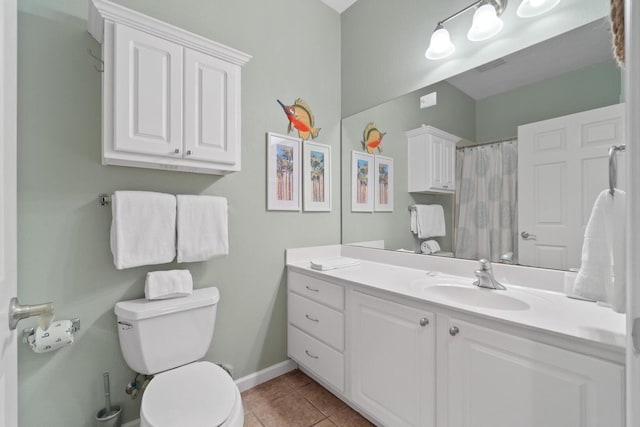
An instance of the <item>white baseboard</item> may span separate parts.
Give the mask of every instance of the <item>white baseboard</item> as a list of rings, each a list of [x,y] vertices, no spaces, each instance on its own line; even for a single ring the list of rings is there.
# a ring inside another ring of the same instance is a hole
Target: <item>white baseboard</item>
[[[284,374],[297,368],[297,364],[291,358],[284,361],[238,379],[235,382],[241,392],[256,386]]]
[[[287,359],[287,360],[271,366],[262,370],[248,375],[238,379],[235,382],[241,392],[256,386],[284,374],[297,368],[297,364],[291,359]],[[139,427],[139,419],[136,419],[123,424],[121,427]]]

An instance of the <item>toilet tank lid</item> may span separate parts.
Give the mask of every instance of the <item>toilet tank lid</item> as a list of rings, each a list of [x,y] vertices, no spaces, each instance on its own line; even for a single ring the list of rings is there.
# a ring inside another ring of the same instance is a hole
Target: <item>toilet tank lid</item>
[[[114,313],[120,318],[130,320],[139,320],[192,309],[217,304],[220,298],[219,292],[216,287],[208,287],[194,290],[191,296],[159,300],[148,300],[143,298],[139,299],[119,302],[115,305]]]

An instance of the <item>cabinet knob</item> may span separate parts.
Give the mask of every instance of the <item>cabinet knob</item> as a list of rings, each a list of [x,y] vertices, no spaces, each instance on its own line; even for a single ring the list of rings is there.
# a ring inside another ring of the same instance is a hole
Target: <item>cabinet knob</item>
[[[449,330],[449,332],[451,336],[456,336],[460,331],[458,327],[456,326],[452,326]]]
[[[187,150],[186,154],[189,155],[193,154],[192,153],[192,151],[191,150]]]
[[[422,317],[419,322],[420,326],[424,327],[428,325],[429,323],[429,319],[425,317]]]
[[[180,154],[180,149],[176,148],[174,151],[174,153],[178,154],[179,152]]]

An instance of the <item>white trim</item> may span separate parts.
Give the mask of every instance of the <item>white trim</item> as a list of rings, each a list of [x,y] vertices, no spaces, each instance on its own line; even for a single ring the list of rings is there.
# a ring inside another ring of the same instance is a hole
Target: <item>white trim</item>
[[[106,20],[123,24],[127,26],[170,41],[189,48],[240,66],[248,62],[252,57],[246,53],[216,42],[153,18],[133,10],[105,0],[91,0],[89,5],[88,28],[89,33],[101,44],[104,38],[104,24]]]
[[[297,369],[297,365],[291,358],[271,366],[238,379],[235,382],[241,392],[247,390],[270,380],[293,370]]]

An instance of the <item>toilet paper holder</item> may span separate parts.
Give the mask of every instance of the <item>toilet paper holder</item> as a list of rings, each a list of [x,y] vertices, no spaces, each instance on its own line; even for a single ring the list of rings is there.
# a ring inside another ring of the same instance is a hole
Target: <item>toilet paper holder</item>
[[[29,344],[28,338],[33,335],[35,334],[35,329],[36,328],[32,327],[31,328],[27,328],[23,329],[22,334],[22,342],[26,344]],[[71,320],[72,324],[71,329],[71,333],[74,334],[80,330],[80,319],[78,318],[74,318],[72,319]]]

